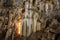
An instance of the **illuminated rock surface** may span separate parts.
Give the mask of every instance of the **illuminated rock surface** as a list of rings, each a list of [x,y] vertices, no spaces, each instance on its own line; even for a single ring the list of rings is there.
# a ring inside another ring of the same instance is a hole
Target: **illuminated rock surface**
[[[35,0],[0,0],[0,40],[60,40],[60,0],[37,0],[39,1]]]

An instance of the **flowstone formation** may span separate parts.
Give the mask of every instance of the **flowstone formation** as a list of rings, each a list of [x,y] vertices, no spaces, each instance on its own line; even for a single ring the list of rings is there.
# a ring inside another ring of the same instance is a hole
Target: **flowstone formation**
[[[0,40],[60,40],[60,0],[37,0],[39,1],[35,0],[0,0]]]

